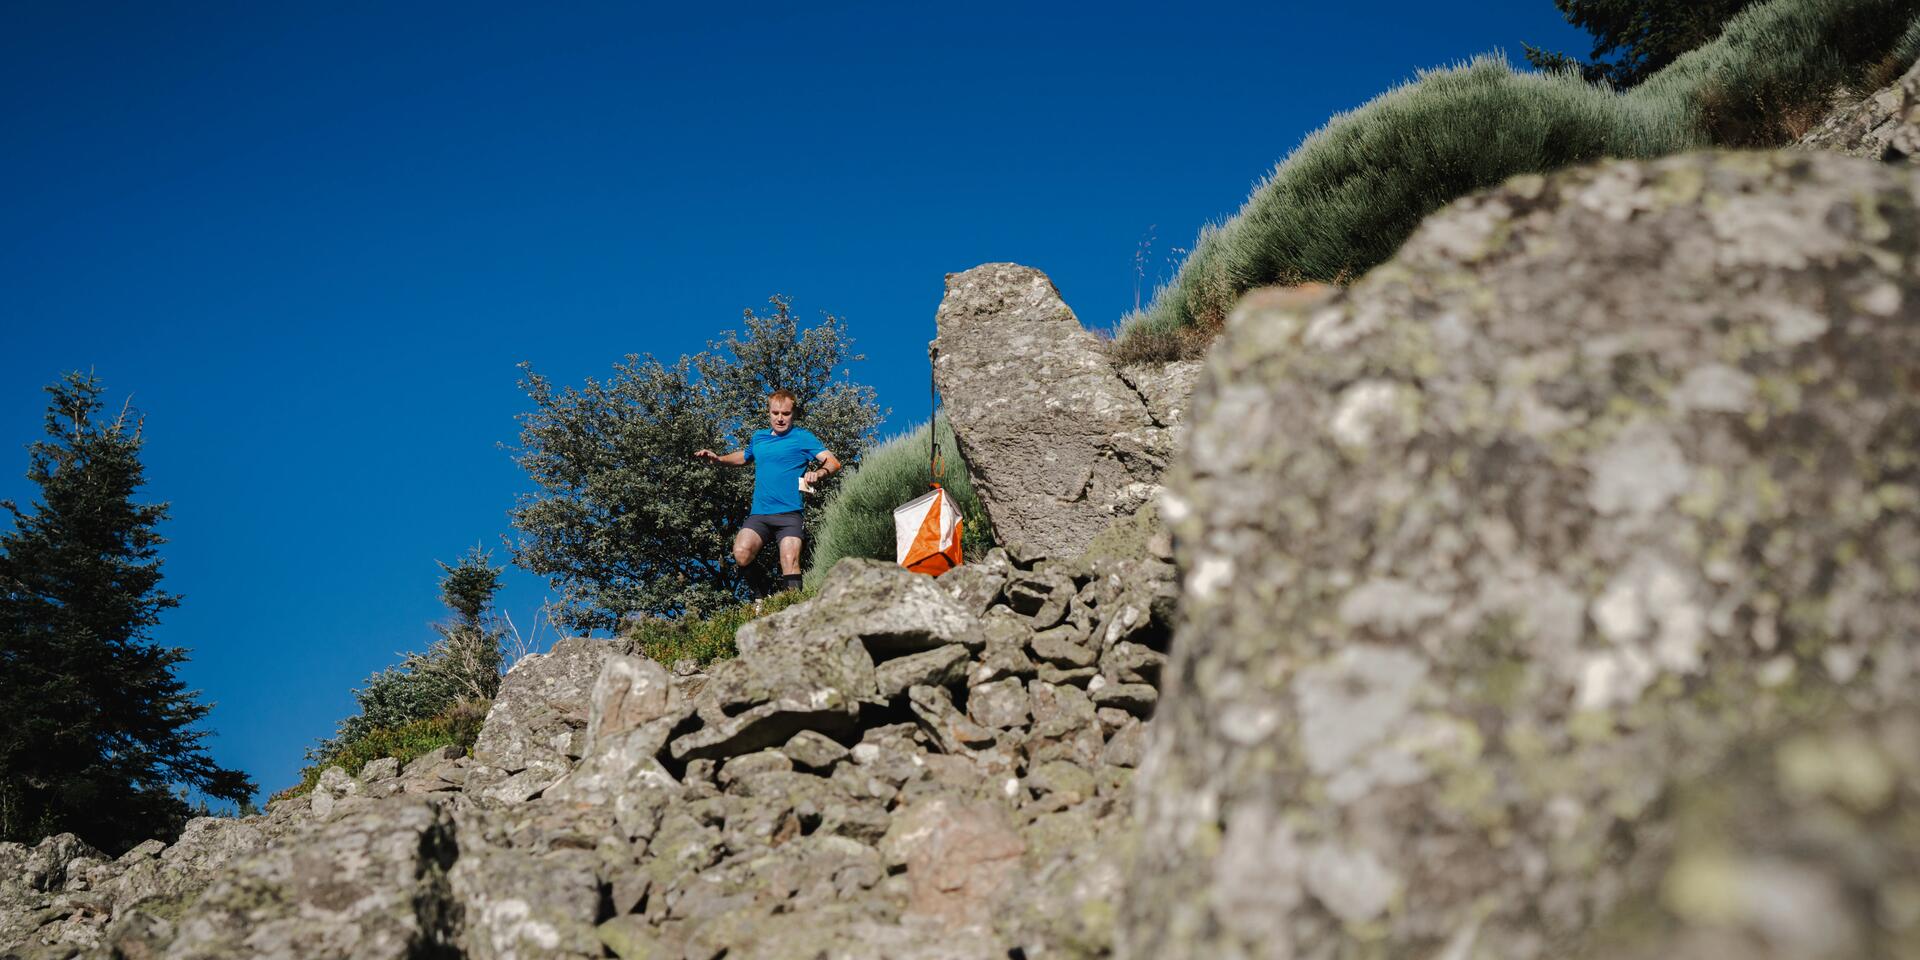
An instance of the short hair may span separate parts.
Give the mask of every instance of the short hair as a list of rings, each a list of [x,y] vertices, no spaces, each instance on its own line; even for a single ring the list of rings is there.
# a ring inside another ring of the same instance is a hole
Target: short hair
[[[770,405],[774,401],[785,399],[789,404],[797,407],[797,397],[793,392],[785,388],[781,388],[772,392],[768,397],[768,401]]]

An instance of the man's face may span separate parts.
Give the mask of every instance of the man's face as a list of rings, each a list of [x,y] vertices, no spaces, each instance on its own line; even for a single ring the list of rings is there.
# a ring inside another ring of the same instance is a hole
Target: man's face
[[[769,401],[769,418],[772,429],[777,432],[783,432],[791,427],[793,412],[793,402],[782,399]]]

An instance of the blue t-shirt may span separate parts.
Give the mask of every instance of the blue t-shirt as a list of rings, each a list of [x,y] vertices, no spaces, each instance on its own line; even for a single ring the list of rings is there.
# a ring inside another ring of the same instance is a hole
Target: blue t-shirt
[[[753,434],[745,450],[745,460],[755,466],[755,485],[750,514],[772,514],[802,510],[802,496],[798,488],[798,480],[806,471],[807,464],[824,450],[818,438],[805,428],[791,427],[783,434],[776,434],[770,429],[760,429]]]

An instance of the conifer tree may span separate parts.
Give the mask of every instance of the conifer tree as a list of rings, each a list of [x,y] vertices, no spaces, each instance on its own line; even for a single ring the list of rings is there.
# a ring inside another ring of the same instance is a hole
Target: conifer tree
[[[1714,40],[1729,19],[1758,0],[1553,0],[1570,23],[1595,37],[1590,61],[1584,63],[1572,56],[1528,46],[1525,53],[1530,63],[1540,69],[1578,69],[1588,80],[1604,80],[1621,89],[1636,85],[1688,51]]]
[[[66,830],[111,853],[150,838],[174,836],[192,811],[183,794],[189,789],[216,800],[249,801],[256,788],[243,773],[218,767],[200,744],[207,733],[194,728],[210,709],[174,675],[188,653],[182,648],[158,646],[147,638],[163,611],[179,605],[179,597],[161,589],[158,524],[167,517],[167,504],[139,504],[133,497],[143,482],[141,420],[128,408],[102,420],[102,386],[94,376],[71,373],[50,387],[44,438],[31,444],[28,477],[40,486],[41,500],[29,512],[10,500],[0,501],[13,527],[0,533],[0,718],[0,840],[28,842]]]

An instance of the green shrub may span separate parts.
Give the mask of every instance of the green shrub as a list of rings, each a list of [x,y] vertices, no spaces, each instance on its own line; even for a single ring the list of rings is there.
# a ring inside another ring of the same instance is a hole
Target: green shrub
[[[326,749],[310,756],[313,763],[302,770],[300,783],[276,795],[274,799],[302,796],[309,792],[325,769],[337,765],[356,777],[368,761],[392,756],[403,765],[431,750],[450,745],[469,751],[476,741],[490,705],[488,701],[464,700],[452,704],[436,714],[392,727],[377,727],[364,730],[349,739],[337,739]]]
[[[1457,68],[1429,72],[1334,120],[1300,144],[1257,188],[1233,219],[1204,229],[1172,285],[1163,289],[1146,315],[1124,330],[1123,338],[1187,328],[1216,329],[1241,293],[1256,285],[1349,280],[1390,256],[1421,219],[1457,197],[1513,176],[1611,156],[1653,156],[1690,146],[1689,131],[1666,109],[1642,107],[1572,75],[1517,72],[1496,55]]]
[[[1172,332],[1192,328],[1210,336],[1242,292],[1256,286],[1314,281],[1347,282],[1389,257],[1424,217],[1458,197],[1522,173],[1543,172],[1604,157],[1648,158],[1703,146],[1781,143],[1812,123],[1837,89],[1888,74],[1890,60],[1920,51],[1914,24],[1920,0],[1772,0],[1738,13],[1714,42],[1683,56],[1627,94],[1584,82],[1574,72],[1516,73],[1498,56],[1426,74],[1330,122],[1308,138],[1260,184],[1235,217],[1204,229],[1173,283],[1161,289],[1147,311],[1126,321],[1117,351],[1164,355]],[[1156,341],[1137,349],[1134,336]]]
[[[731,605],[704,615],[695,609],[674,617],[647,616],[628,621],[621,634],[629,650],[669,666],[683,659],[691,659],[704,666],[718,660],[729,659],[737,655],[734,637],[740,627],[753,619],[779,611],[811,598],[815,591],[803,589],[776,593],[758,602]]]
[[[1826,114],[1835,90],[1859,87],[1882,72],[1888,57],[1906,52],[1901,69],[1912,62],[1920,0],[1776,0],[1747,9],[1731,19],[1715,41],[1681,56],[1627,95],[1630,100],[1654,99],[1677,107],[1686,122],[1714,144],[1739,147],[1776,145],[1794,140]]]
[[[835,496],[825,505],[805,582],[816,590],[833,565],[845,556],[890,560],[897,558],[893,510],[928,491],[931,480],[929,426],[924,423],[908,433],[894,437],[867,451],[858,467],[848,472]],[[976,494],[952,432],[943,413],[936,413],[933,430],[938,436],[944,475],[941,482],[961,510],[963,557],[978,558],[995,545],[990,521]]]
[[[371,675],[363,688],[353,691],[360,712],[341,721],[334,735],[307,752],[309,760],[342,749],[345,744],[363,739],[376,730],[396,729],[439,715],[463,701],[490,701],[498,690],[503,659],[501,650],[502,632],[490,609],[503,568],[490,565],[488,552],[474,546],[456,564],[438,563],[444,573],[439,582],[442,602],[455,614],[451,621],[432,626],[436,638],[425,653],[405,653],[400,664]]]

